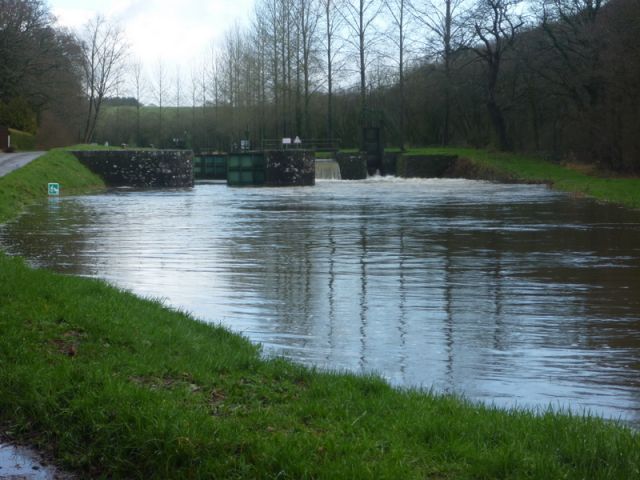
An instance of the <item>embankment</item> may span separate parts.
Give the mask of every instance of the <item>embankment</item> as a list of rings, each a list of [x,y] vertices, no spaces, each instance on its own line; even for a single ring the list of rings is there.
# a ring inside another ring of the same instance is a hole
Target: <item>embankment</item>
[[[67,151],[60,149],[54,149],[22,168],[14,171],[4,177],[0,177],[0,223],[4,222],[17,215],[29,204],[46,199],[48,194],[47,187],[48,182],[60,183],[62,195],[69,195],[95,192],[105,189],[104,181],[85,167],[72,155]]]
[[[586,173],[575,168],[529,156],[511,153],[488,152],[484,150],[453,148],[430,148],[409,151],[413,154],[434,155],[457,155],[459,159],[454,168],[445,175],[508,182],[545,183],[553,188],[575,194],[589,196],[599,200],[614,203],[632,208],[640,208],[640,178],[622,177],[607,173]]]

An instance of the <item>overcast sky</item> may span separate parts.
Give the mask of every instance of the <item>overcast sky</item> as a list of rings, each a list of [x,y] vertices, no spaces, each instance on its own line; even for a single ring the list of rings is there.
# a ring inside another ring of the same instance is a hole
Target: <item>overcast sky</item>
[[[155,65],[161,57],[168,66],[180,65],[185,75],[194,61],[203,59],[211,44],[220,41],[226,29],[236,21],[243,22],[251,13],[255,0],[65,0],[49,0],[49,4],[60,25],[76,29],[80,28],[87,20],[100,13],[119,22],[125,30],[134,57],[140,57],[148,68]]]

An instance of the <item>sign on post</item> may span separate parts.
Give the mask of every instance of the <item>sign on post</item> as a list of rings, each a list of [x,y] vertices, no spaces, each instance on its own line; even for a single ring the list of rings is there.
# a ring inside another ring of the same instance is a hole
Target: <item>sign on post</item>
[[[59,183],[48,183],[48,195],[51,196],[59,196],[60,192],[60,187]]]

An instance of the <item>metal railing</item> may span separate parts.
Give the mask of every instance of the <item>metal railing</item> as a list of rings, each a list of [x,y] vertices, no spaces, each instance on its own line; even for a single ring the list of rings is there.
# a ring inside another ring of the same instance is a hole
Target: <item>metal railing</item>
[[[285,143],[283,138],[278,139],[262,139],[262,150],[298,149],[302,149],[320,151],[337,151],[340,147],[340,139],[300,139],[299,143],[294,140],[296,139],[290,139],[290,143]]]

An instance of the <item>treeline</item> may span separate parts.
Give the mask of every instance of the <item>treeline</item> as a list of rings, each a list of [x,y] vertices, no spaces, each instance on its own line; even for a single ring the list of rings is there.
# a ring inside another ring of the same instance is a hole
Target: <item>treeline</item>
[[[41,142],[76,140],[77,120],[82,115],[84,105],[81,73],[81,49],[75,35],[56,27],[54,18],[44,3],[39,1],[0,0],[0,124],[32,133],[39,131]]]
[[[639,0],[452,0],[258,0],[248,26],[232,26],[218,45],[187,72],[159,60],[151,66],[128,58],[126,39],[118,26],[97,15],[76,35],[57,28],[44,3],[38,0],[0,0],[0,116],[13,127],[55,133],[53,137],[73,136],[75,140],[148,145],[228,150],[247,137],[257,147],[263,140],[299,136],[303,139],[339,139],[342,147],[359,147],[362,124],[380,124],[388,146],[469,145],[540,153],[550,158],[589,162],[622,172],[640,172],[640,10]]]
[[[69,144],[81,141],[89,142],[95,137],[95,125],[107,96],[116,93],[125,80],[127,51],[128,47],[121,28],[99,15],[91,19],[80,32],[71,32],[58,26],[46,3],[41,0],[0,0],[0,124],[37,134],[38,144],[43,147]]]
[[[98,127],[99,140],[166,145],[183,139],[190,147],[226,149],[248,136],[256,146],[263,139],[299,136],[304,139],[339,138],[345,147],[359,146],[362,122],[381,123],[389,146],[440,145],[470,145],[541,153],[548,157],[594,163],[619,171],[640,171],[640,4],[637,0],[535,0],[526,4],[513,0],[383,0],[258,0],[250,28],[232,27],[209,58],[182,78],[160,62],[147,80],[138,78],[137,93],[144,89],[153,108],[111,109]]]

